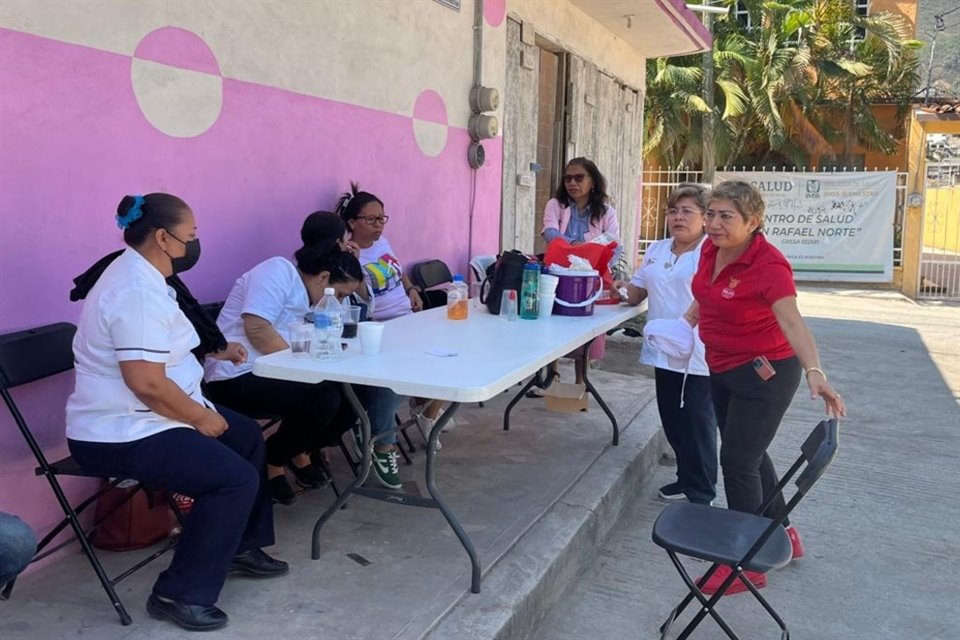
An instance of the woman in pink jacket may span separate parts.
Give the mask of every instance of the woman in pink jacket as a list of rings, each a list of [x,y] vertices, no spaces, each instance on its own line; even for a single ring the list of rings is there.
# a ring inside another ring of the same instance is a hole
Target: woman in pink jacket
[[[620,229],[616,210],[608,204],[609,197],[606,191],[607,182],[593,161],[583,157],[578,157],[569,161],[565,167],[562,179],[556,190],[555,195],[546,205],[544,213],[544,226],[541,235],[547,244],[561,236],[574,245],[589,241],[603,234],[620,243]],[[592,342],[589,351],[589,359],[598,360],[604,356],[605,340],[601,337]],[[576,359],[576,383],[582,383],[583,373],[580,369],[580,361]],[[619,246],[614,256],[615,263],[623,248]]]

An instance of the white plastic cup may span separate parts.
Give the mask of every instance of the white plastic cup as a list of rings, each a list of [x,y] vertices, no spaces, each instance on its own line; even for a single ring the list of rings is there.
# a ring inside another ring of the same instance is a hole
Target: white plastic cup
[[[551,295],[555,294],[559,282],[559,278],[560,277],[548,274],[540,274],[539,290],[539,294],[541,297],[545,295]]]
[[[549,317],[552,313],[556,298],[556,294],[548,294],[539,296],[539,309],[538,318],[542,318]]]
[[[380,353],[384,329],[384,323],[380,322],[369,321],[358,324],[358,333],[364,355],[375,355]]]

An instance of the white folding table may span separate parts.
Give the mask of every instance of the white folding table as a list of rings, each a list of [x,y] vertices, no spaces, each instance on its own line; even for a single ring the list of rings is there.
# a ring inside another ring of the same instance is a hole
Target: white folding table
[[[313,384],[325,381],[339,382],[361,422],[362,456],[359,474],[317,521],[313,531],[312,558],[320,558],[319,535],[324,523],[354,494],[399,504],[439,509],[466,550],[472,565],[471,591],[480,593],[480,564],[473,544],[435,485],[434,467],[436,443],[443,426],[454,414],[461,403],[486,401],[534,374],[553,361],[581,347],[639,313],[641,308],[622,305],[596,305],[594,315],[586,317],[552,316],[535,320],[509,321],[472,307],[467,321],[448,321],[445,308],[432,309],[386,322],[381,352],[376,355],[363,355],[358,340],[349,341],[341,361],[327,362],[295,357],[287,350],[258,358],[254,364],[254,375]],[[442,400],[452,403],[429,434],[426,455],[426,484],[430,497],[362,486],[370,471],[372,446],[369,421],[353,390],[353,384],[386,387],[401,395]],[[585,386],[613,423],[613,445],[618,444],[618,426],[614,416],[585,374]],[[508,429],[510,410],[535,383],[545,384],[538,374],[519,392],[506,409],[503,428]]]

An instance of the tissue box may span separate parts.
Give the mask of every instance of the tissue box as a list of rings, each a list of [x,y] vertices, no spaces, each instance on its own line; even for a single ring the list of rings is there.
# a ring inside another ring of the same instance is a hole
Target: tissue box
[[[588,410],[588,396],[585,385],[569,383],[555,383],[542,392],[546,402],[546,408],[550,411],[566,413],[577,413]]]

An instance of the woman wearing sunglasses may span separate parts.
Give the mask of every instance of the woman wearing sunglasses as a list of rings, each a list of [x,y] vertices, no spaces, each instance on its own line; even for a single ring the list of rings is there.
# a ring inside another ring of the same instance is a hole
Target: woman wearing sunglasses
[[[577,157],[568,162],[554,196],[546,205],[544,213],[544,227],[540,234],[547,244],[561,236],[573,245],[584,243],[605,234],[619,243],[620,239],[619,221],[615,209],[608,204],[609,197],[606,191],[607,182],[593,161],[583,157]],[[589,358],[593,360],[602,359],[605,351],[605,341],[602,337],[593,341],[589,348]],[[583,382],[583,373],[581,369],[581,361],[578,357],[575,361],[575,381],[579,384]],[[618,259],[620,252],[619,247],[613,261]],[[541,395],[537,389],[532,395]]]

